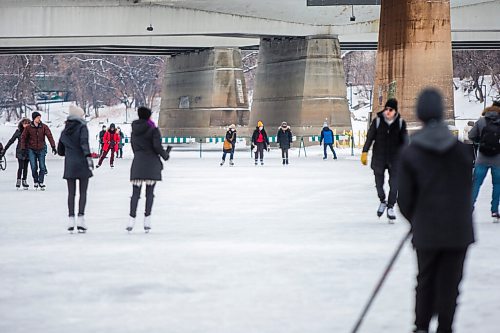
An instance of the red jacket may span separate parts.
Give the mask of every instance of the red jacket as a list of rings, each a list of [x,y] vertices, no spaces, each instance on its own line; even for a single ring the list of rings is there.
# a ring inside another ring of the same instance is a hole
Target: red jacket
[[[114,152],[117,152],[119,148],[120,137],[116,130],[112,132],[109,130],[104,134],[103,141],[103,149],[104,151],[108,151],[109,149],[113,149]]]

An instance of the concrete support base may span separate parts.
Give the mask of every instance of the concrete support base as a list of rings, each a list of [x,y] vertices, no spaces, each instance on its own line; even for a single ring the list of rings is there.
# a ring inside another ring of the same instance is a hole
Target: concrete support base
[[[159,121],[159,126],[163,136],[189,137],[220,136],[225,134],[227,126],[231,124],[240,125],[247,124],[249,119],[249,110],[246,86],[242,68],[241,55],[238,49],[224,48],[215,48],[196,53],[184,54],[169,58],[166,64],[166,71],[163,88]]]
[[[338,39],[336,36],[324,35],[311,37],[267,38],[261,39],[258,64],[252,109],[250,116],[249,130],[253,130],[258,120],[263,121],[269,135],[274,135],[283,120],[289,123],[295,135],[318,135],[325,120],[334,129],[341,131],[345,129],[351,129],[351,124],[346,95],[345,77]]]
[[[410,126],[418,126],[419,122],[415,115],[415,105],[419,92],[424,88],[430,86],[438,88],[443,94],[445,101],[445,120],[450,124],[454,124],[452,74],[453,75],[450,17],[450,0],[425,1],[405,0],[383,0],[381,6],[381,12],[378,47],[375,85],[374,92],[373,115],[382,109],[387,98],[394,97],[399,100],[399,111]]]

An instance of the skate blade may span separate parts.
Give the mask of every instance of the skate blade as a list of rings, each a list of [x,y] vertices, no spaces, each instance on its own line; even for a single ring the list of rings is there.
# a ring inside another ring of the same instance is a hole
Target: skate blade
[[[500,219],[498,218],[494,218],[492,222],[495,223],[499,223],[500,221]]]
[[[150,232],[150,228],[146,228],[144,229],[145,233],[149,233]]]

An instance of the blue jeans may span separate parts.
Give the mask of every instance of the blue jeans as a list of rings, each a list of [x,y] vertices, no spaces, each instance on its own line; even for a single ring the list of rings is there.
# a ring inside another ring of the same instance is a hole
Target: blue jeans
[[[234,152],[234,146],[231,150],[230,154],[229,152],[230,156],[230,160],[233,160]],[[228,153],[224,151],[223,150],[222,160],[225,161],[226,156]]]
[[[497,213],[498,209],[500,194],[500,167],[497,167],[480,164],[476,164],[474,170],[473,177],[472,200],[473,207],[476,201],[481,186],[486,176],[489,169],[491,169],[491,174],[492,178],[493,188],[491,203],[491,213]]]
[[[34,183],[43,183],[46,170],[45,157],[47,152],[46,149],[38,150],[29,149],[28,152],[29,159],[32,172],[33,180],[34,178]]]

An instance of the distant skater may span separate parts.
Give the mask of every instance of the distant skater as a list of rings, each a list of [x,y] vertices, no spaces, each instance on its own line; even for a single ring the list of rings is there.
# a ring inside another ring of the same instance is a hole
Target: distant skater
[[[263,160],[264,156],[264,150],[269,150],[269,140],[262,121],[259,120],[255,129],[252,136],[252,149],[255,150],[255,165],[258,165],[258,161],[260,158],[260,165],[265,165]]]
[[[289,163],[289,156],[288,151],[292,145],[293,137],[291,130],[289,125],[284,120],[278,130],[277,135],[277,142],[279,145],[282,152],[282,164],[284,165],[288,165]]]

